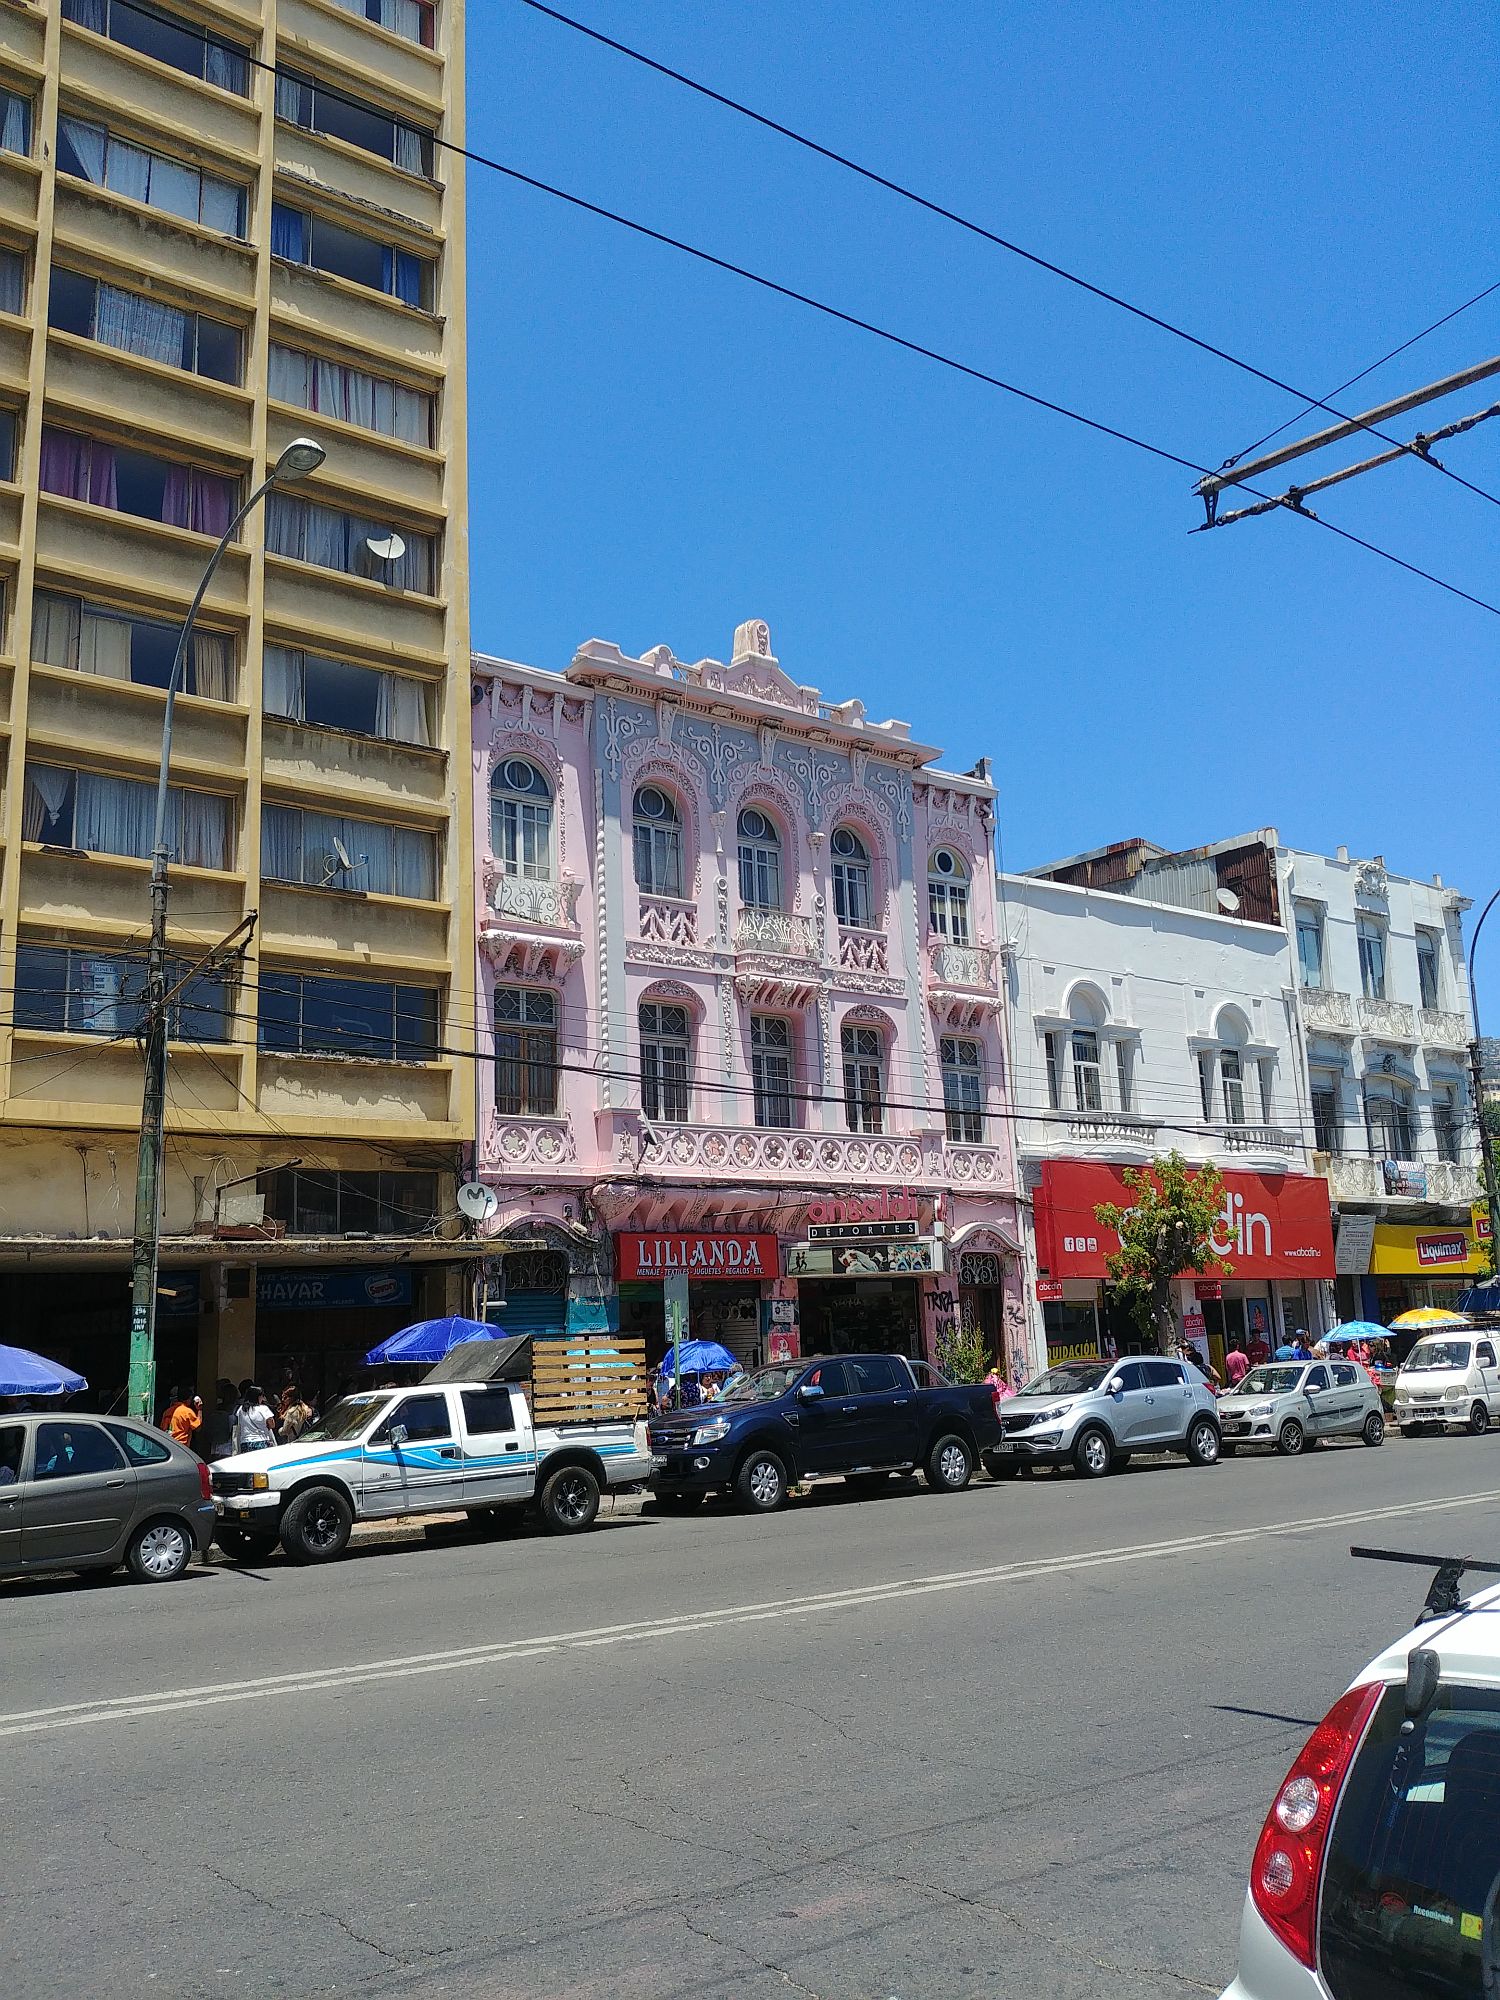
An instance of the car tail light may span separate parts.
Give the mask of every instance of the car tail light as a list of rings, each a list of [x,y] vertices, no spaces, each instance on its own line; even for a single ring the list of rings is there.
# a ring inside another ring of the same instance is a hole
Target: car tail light
[[[200,1460],[198,1468],[201,1498],[205,1501],[212,1499],[211,1471],[208,1462]]]
[[[1251,1896],[1257,1911],[1286,1948],[1310,1969],[1315,1966],[1318,1895],[1327,1843],[1340,1789],[1383,1690],[1378,1683],[1353,1688],[1338,1700],[1315,1730],[1281,1786],[1257,1842],[1251,1873]]]

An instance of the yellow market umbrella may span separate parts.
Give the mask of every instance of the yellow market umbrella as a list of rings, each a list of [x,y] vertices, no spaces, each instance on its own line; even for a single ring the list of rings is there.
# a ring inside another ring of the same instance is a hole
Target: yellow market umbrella
[[[1405,1311],[1390,1322],[1391,1328],[1453,1326],[1467,1325],[1468,1321],[1464,1315],[1444,1309],[1425,1307]]]

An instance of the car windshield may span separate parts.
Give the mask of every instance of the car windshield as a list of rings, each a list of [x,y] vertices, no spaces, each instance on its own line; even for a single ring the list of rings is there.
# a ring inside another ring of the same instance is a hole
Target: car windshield
[[[1280,1395],[1292,1392],[1298,1385],[1304,1372],[1301,1366],[1275,1366],[1254,1369],[1244,1377],[1236,1393],[1243,1395]]]
[[[317,1425],[304,1429],[298,1442],[347,1439],[361,1432],[388,1399],[390,1391],[375,1391],[348,1396],[335,1403]]]
[[[746,1403],[770,1401],[784,1394],[803,1372],[803,1364],[799,1362],[788,1365],[767,1366],[741,1377],[726,1388],[719,1400],[726,1403]]]
[[[1414,1347],[1403,1366],[1405,1370],[1417,1371],[1438,1370],[1467,1370],[1470,1363],[1471,1345],[1469,1341],[1449,1338],[1423,1340]]]
[[[1085,1393],[1098,1387],[1112,1364],[1111,1363],[1072,1364],[1051,1368],[1027,1383],[1021,1392],[1023,1396],[1042,1396],[1073,1395]]]

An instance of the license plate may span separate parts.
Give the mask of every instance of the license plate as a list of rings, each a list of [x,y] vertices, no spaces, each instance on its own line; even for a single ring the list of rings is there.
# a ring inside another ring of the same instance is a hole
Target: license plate
[[[1002,1440],[994,1448],[997,1452],[1006,1453],[1013,1453],[1019,1448],[1015,1442]]]
[[[652,1459],[652,1466],[653,1470],[659,1470],[664,1469],[667,1465],[668,1459],[666,1454],[653,1454]]]

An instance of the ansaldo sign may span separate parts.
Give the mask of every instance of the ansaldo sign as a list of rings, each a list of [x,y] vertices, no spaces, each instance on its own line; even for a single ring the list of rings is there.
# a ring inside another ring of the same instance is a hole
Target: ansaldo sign
[[[773,1233],[623,1233],[616,1236],[618,1278],[622,1281],[656,1281],[672,1274],[703,1280],[734,1280],[755,1281],[780,1277],[778,1237]]]
[[[1224,1172],[1225,1200],[1213,1246],[1229,1265],[1232,1278],[1283,1279],[1327,1278],[1334,1275],[1333,1237],[1326,1182],[1320,1178]],[[1095,1221],[1095,1205],[1105,1202],[1129,1206],[1132,1199],[1120,1168],[1098,1163],[1045,1161],[1036,1201],[1038,1261],[1050,1277],[1105,1278],[1107,1257],[1119,1247],[1116,1234]]]

